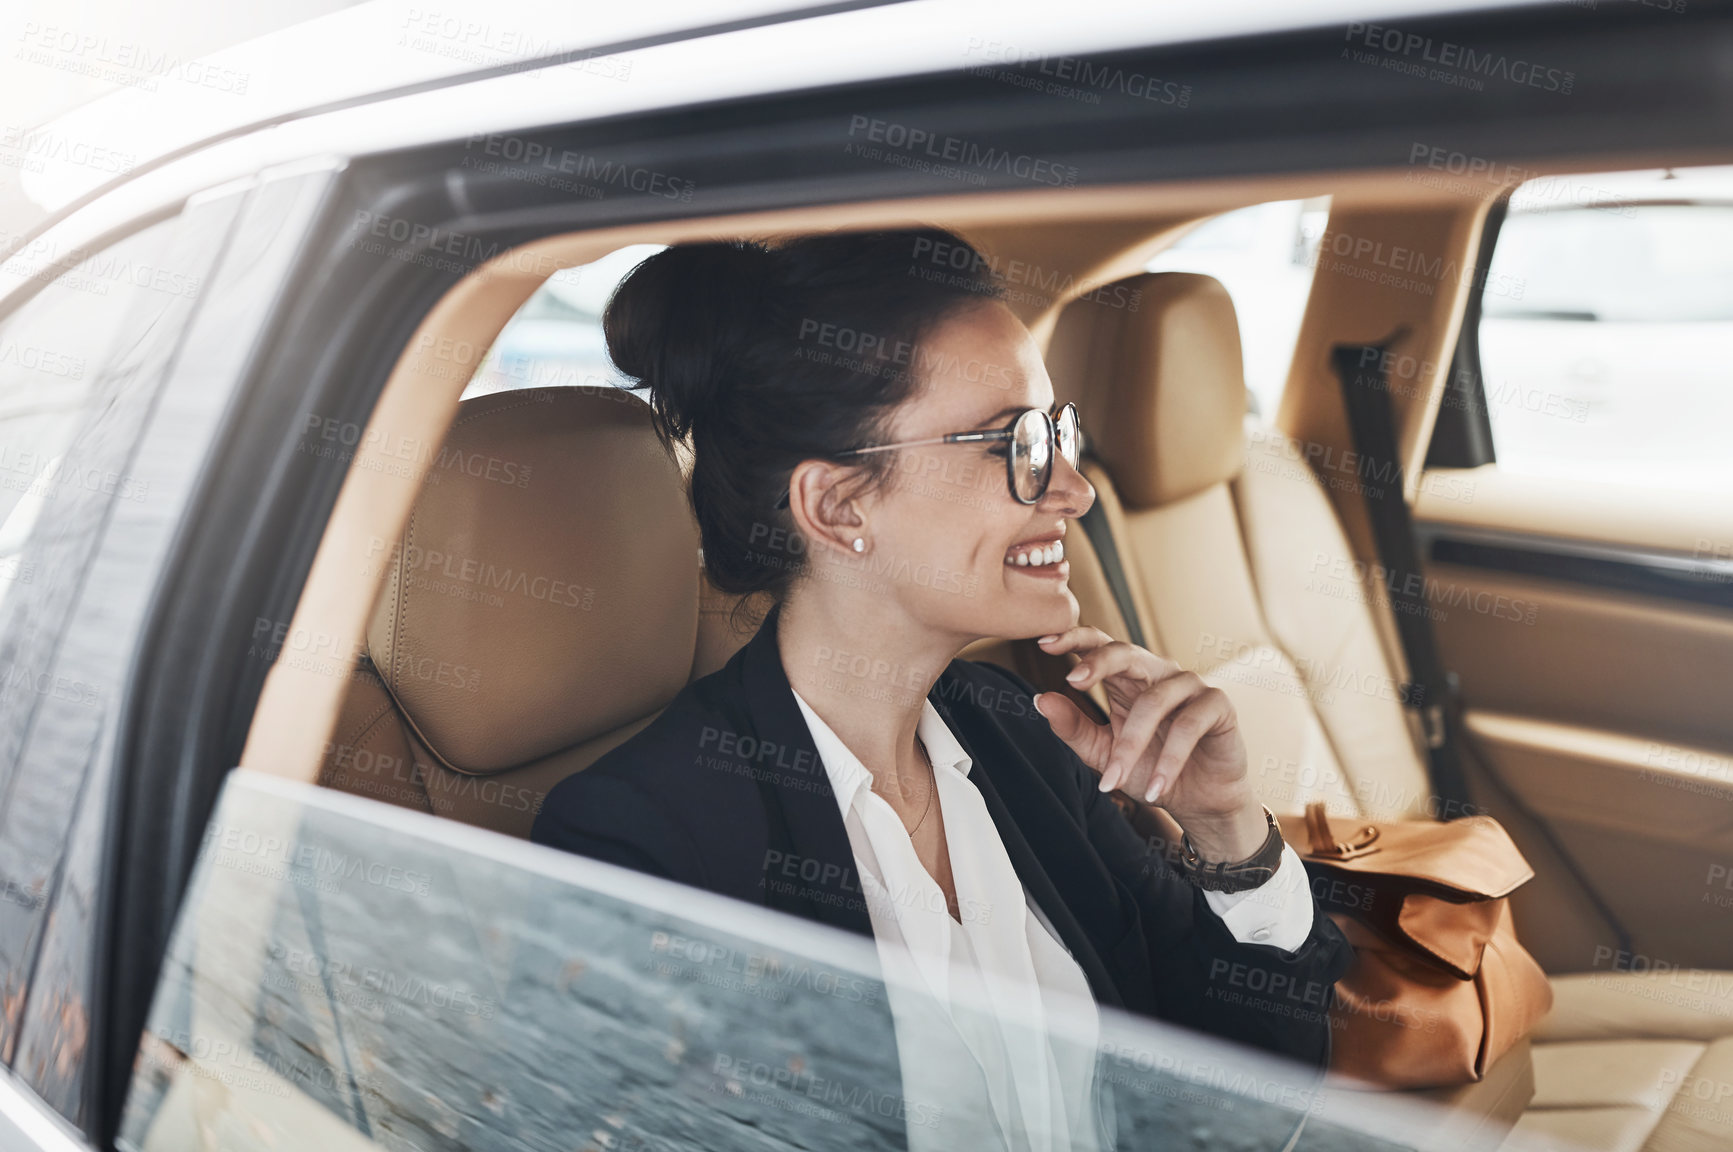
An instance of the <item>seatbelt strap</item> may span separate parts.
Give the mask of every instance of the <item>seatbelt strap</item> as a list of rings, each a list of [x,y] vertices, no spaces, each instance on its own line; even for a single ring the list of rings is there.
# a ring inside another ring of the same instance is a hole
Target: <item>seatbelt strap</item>
[[[1410,511],[1404,495],[1403,475],[1385,376],[1386,351],[1405,331],[1400,329],[1377,345],[1334,345],[1331,358],[1340,382],[1354,446],[1361,459],[1360,484],[1410,677],[1400,690],[1402,704],[1415,716],[1427,750],[1431,785],[1441,801],[1456,801],[1458,813],[1468,810],[1468,792],[1461,760],[1461,721],[1456,679],[1444,670],[1437,650]]]
[[[1140,647],[1148,647],[1117,546],[1101,502],[1098,498],[1078,521],[1081,525],[1099,560],[1126,629],[1126,640]]]
[[[1472,812],[1461,758],[1466,744],[1457,679],[1443,669],[1437,653],[1408,505],[1405,499],[1384,368],[1386,351],[1407,332],[1401,327],[1377,345],[1334,345],[1331,358],[1341,384],[1355,449],[1386,479],[1381,485],[1361,484],[1409,668],[1410,682],[1402,686],[1403,704],[1418,713],[1428,749],[1430,784],[1441,801],[1458,801],[1457,815]],[[1623,952],[1633,951],[1633,937],[1544,817],[1504,782],[1491,762],[1483,762],[1486,778],[1502,791],[1512,806],[1534,825],[1614,934]]]

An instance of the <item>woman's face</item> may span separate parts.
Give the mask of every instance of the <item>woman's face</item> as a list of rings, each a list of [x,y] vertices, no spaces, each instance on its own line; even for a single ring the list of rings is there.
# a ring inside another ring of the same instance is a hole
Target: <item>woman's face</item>
[[[975,636],[1026,638],[1061,631],[1077,623],[1079,607],[1068,586],[1069,564],[1063,557],[1068,519],[1082,515],[1094,501],[1094,489],[1056,450],[1048,491],[1033,506],[1017,502],[1007,485],[1006,441],[901,448],[892,453],[891,477],[863,503],[871,549],[864,555],[847,558],[868,586],[893,594],[911,616],[932,629]],[[913,367],[922,386],[893,415],[888,441],[916,440],[957,432],[1005,428],[1019,411],[1033,407],[1051,412],[1055,402],[1051,382],[1033,338],[1012,312],[1000,302],[984,302],[963,309],[932,330],[915,353]]]

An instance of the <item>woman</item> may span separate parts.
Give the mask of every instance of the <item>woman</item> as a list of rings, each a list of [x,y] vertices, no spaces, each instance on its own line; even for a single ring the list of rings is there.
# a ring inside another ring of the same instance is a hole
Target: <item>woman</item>
[[[1096,1004],[1107,1003],[1320,1064],[1328,1058],[1328,990],[1350,959],[1342,934],[1314,907],[1301,864],[1250,791],[1244,745],[1228,698],[1170,661],[1077,624],[1063,538],[1095,496],[1078,470],[1074,408],[1057,409],[1039,350],[967,244],[944,231],[922,230],[808,237],[776,247],[728,242],[671,247],[635,268],[610,301],[604,325],[613,362],[647,386],[664,442],[691,438],[691,495],[709,578],[724,593],[769,592],[774,605],[753,639],[721,670],[689,685],[647,729],[549,793],[533,839],[874,936],[887,978],[906,1092],[972,1098],[1008,1149],[1097,1147],[1093,1054],[1052,1040],[1050,1023],[1092,1037]],[[1068,681],[1082,691],[1101,683],[1113,707],[1109,726],[996,666],[954,659],[981,637],[1036,638],[1046,653],[1079,657]],[[1163,807],[1185,830],[1189,851],[1174,865],[1137,833],[1106,793],[1119,790]],[[979,1132],[916,1131],[911,1146],[986,1147]],[[931,276],[933,251],[946,252],[944,276]]]

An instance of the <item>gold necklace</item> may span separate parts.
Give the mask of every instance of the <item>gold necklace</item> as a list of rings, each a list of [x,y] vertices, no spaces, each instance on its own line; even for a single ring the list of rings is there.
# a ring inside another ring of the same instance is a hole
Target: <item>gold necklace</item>
[[[922,825],[930,812],[936,788],[936,772],[933,768],[930,758],[925,748],[924,742],[917,737],[917,743],[922,752],[923,758],[929,769],[929,790],[926,804],[920,818],[914,827],[906,830],[911,839]],[[899,813],[899,824],[903,821]]]

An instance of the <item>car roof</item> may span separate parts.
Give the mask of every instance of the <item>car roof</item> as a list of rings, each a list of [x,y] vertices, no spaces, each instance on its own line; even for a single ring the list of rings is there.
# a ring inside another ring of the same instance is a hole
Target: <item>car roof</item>
[[[637,42],[811,9],[813,0],[654,0],[650,3],[569,5],[550,0],[461,0],[454,4],[427,5],[371,0],[185,62],[167,57],[137,61],[140,80],[85,103],[35,130],[35,135],[60,137],[68,146],[35,150],[50,162],[65,156],[61,171],[33,181],[27,191],[38,204],[55,207],[55,195],[91,182],[70,180],[65,169],[77,166],[74,145],[112,148],[130,168],[204,140],[294,114],[344,104],[390,92],[407,92],[604,45]]]
[[[392,0],[373,0],[211,54],[196,61],[165,61],[158,76],[100,97],[34,130],[25,146],[39,162],[20,176],[26,196],[51,213],[171,158],[240,134],[355,105],[511,75],[522,77],[519,124],[537,123],[538,97],[557,97],[561,71],[606,75],[630,85],[632,54],[670,41],[733,33],[800,20],[867,22],[882,34],[850,44],[868,56],[871,76],[891,77],[1032,56],[1113,51],[1305,28],[1382,22],[1488,9],[1538,6],[1547,0],[1314,0],[1299,6],[1284,0],[1248,0],[1228,6],[1184,0],[956,0],[645,0],[630,4],[594,3],[578,9],[557,0],[463,0],[434,8]],[[775,74],[752,77],[761,92],[800,85],[806,74],[791,67],[788,86]],[[101,166],[87,161],[97,148],[112,159]]]

